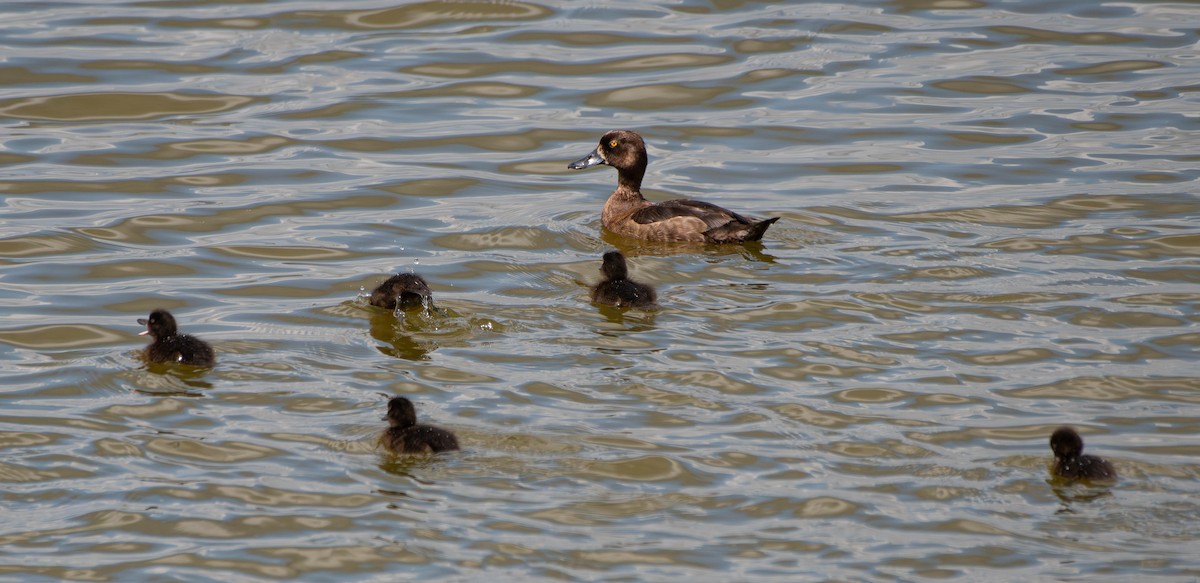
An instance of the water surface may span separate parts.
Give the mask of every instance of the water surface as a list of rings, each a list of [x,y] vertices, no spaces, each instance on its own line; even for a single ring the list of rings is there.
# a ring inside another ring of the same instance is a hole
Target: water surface
[[[1200,199],[1197,4],[925,0],[840,4],[793,2],[352,2],[11,2],[0,6],[0,370],[5,406],[0,421],[0,576],[16,580],[233,580],[415,578],[465,580],[977,580],[1198,577],[1200,442]],[[616,180],[612,169],[566,170],[612,128],[637,129],[649,145],[648,198],[694,197],[778,221],[760,246],[689,247],[639,243],[600,233],[598,212]],[[413,398],[423,419],[457,431],[465,451],[432,459],[396,459],[376,447],[387,394]],[[220,365],[210,372],[144,367],[136,319],[159,307],[172,309],[186,331],[214,342]],[[1048,435],[1061,423],[1080,427],[1091,451],[1113,459],[1123,479],[1113,488],[1066,487],[1048,482]],[[654,312],[601,310],[587,301],[603,252],[616,246],[629,256],[634,277],[658,286],[662,308]],[[440,312],[396,316],[367,307],[362,294],[394,272],[414,270],[430,280]]]

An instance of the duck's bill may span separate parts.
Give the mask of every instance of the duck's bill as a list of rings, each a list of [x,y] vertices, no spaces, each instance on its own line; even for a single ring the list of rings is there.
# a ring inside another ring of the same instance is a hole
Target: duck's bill
[[[568,165],[568,169],[583,169],[606,163],[598,148],[586,156]]]
[[[137,323],[144,326],[148,324],[148,323],[147,319],[139,319],[138,318]],[[138,335],[145,335],[149,334],[149,330],[148,329],[139,333]]]

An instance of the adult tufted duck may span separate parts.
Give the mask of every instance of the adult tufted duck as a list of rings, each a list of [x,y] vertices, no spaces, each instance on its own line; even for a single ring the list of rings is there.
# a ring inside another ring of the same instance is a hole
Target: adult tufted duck
[[[656,203],[648,202],[639,191],[648,162],[647,151],[642,137],[634,131],[614,130],[604,134],[596,148],[585,157],[570,164],[568,169],[582,169],[606,163],[618,170],[618,186],[605,204],[602,215],[602,225],[614,233],[648,241],[723,243],[735,243],[760,240],[766,230],[778,217],[762,220],[746,217],[713,204],[695,200],[677,199]]]
[[[147,361],[155,363],[164,362],[173,362],[202,367],[212,367],[215,363],[215,354],[211,346],[199,339],[189,335],[179,334],[175,318],[167,310],[157,309],[150,314],[148,319],[138,319],[137,322],[148,328],[138,335],[150,335],[154,341],[144,349],[144,356]]]
[[[1117,474],[1113,465],[1104,459],[1094,456],[1081,454],[1084,447],[1082,438],[1073,428],[1065,426],[1057,429],[1050,438],[1050,445],[1055,457],[1053,469],[1053,474],[1058,477],[1076,480],[1112,481],[1117,479]]]
[[[459,446],[456,438],[452,432],[435,426],[417,424],[415,408],[410,399],[400,396],[389,399],[386,419],[390,426],[386,431],[382,438],[386,446],[397,453],[408,454],[426,454],[457,450]]]
[[[592,302],[620,307],[634,307],[641,308],[654,307],[656,300],[656,293],[652,287],[629,279],[625,257],[619,251],[609,251],[604,254],[601,269],[604,279],[593,288],[592,295]]]

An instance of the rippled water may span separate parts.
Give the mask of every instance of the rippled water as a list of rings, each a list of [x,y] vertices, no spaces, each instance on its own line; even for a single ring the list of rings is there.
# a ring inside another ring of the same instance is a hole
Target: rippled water
[[[1200,381],[1199,4],[1158,2],[913,0],[860,4],[780,2],[162,2],[11,2],[0,5],[0,303],[0,370],[5,407],[0,423],[0,577],[21,580],[449,578],[503,580],[1067,579],[1200,574]],[[752,215],[781,218],[759,246],[685,247],[643,244],[600,234],[599,211],[616,178],[612,169],[566,170],[608,128],[638,129],[650,144],[649,197],[699,197]],[[173,310],[186,331],[214,342],[220,363],[211,373],[143,367],[136,320],[158,306]],[[465,451],[429,459],[394,459],[376,447],[386,394],[412,397],[424,419],[457,431]],[[1116,487],[1096,489],[1048,483],[1049,433],[1070,423],[1123,474]],[[657,285],[663,307],[655,312],[600,310],[587,301],[602,252],[616,245],[630,256],[634,276]],[[443,312],[395,316],[367,307],[361,295],[391,272],[424,273]]]

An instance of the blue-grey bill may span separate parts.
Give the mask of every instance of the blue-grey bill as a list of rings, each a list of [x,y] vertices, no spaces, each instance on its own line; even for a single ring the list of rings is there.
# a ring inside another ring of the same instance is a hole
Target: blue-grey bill
[[[604,164],[605,161],[599,152],[598,147],[586,156],[568,165],[568,169],[583,169],[597,165]]]

